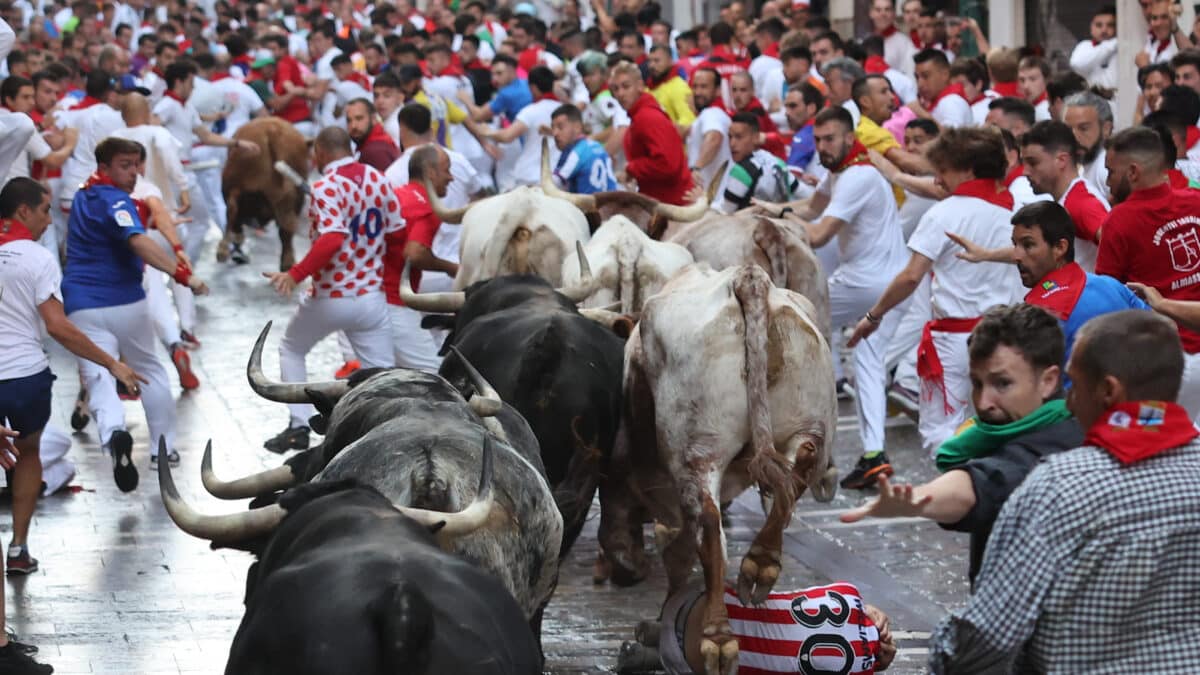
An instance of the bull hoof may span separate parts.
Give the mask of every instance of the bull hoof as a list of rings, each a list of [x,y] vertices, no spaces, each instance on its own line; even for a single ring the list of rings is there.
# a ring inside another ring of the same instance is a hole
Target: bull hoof
[[[752,545],[741,564],[737,585],[737,590],[739,601],[746,606],[763,604],[781,573],[780,552],[771,552],[758,545]]]
[[[609,577],[613,584],[622,587],[628,587],[638,584],[647,577],[646,564],[639,565],[633,564],[626,555],[608,556],[610,573]]]
[[[732,675],[738,671],[738,642],[732,635],[728,622],[722,622],[718,624],[708,625],[704,627],[704,635],[700,644],[700,651],[705,667],[705,675]]]
[[[612,576],[612,565],[606,557],[603,552],[599,552],[593,566],[593,583],[598,585],[606,582]]]

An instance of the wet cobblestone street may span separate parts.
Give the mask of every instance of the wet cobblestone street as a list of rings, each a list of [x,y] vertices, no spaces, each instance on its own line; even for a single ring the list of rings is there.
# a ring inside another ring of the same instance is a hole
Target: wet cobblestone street
[[[30,537],[30,548],[42,569],[28,578],[8,578],[8,620],[23,640],[40,646],[40,660],[54,665],[56,673],[221,673],[240,618],[249,554],[217,549],[176,530],[163,509],[147,451],[146,423],[139,403],[125,403],[142,481],[137,491],[123,495],[112,482],[110,461],[100,453],[93,424],[75,435],[71,458],[79,465],[74,487],[40,502]],[[178,400],[180,466],[173,473],[185,498],[208,514],[245,509],[245,502],[221,502],[205,493],[200,483],[200,460],[205,442],[212,438],[217,474],[231,477],[278,465],[282,458],[263,449],[261,443],[287,425],[285,406],[258,399],[246,383],[245,364],[255,337],[269,319],[277,323],[265,352],[265,372],[278,376],[277,343],[295,304],[276,296],[260,273],[275,267],[279,243],[273,234],[247,237],[253,263],[238,268],[213,262],[214,231],[197,272],[209,282],[213,294],[199,301],[201,349],[192,352],[192,365],[202,384],[197,391],[181,394],[173,368],[167,365]],[[861,493],[840,493],[831,504],[817,504],[806,494],[786,535],[784,569],[777,591],[843,579],[858,584],[866,599],[890,614],[901,652],[890,673],[922,672],[929,632],[949,610],[963,604],[967,595],[966,537],[915,519],[842,524],[837,514],[863,501]],[[548,673],[611,673],[622,641],[630,639],[638,620],[655,617],[667,585],[656,556],[653,576],[634,589],[592,584],[598,510],[594,505],[592,517],[561,570],[558,589],[546,613],[543,638]],[[893,418],[887,430],[888,452],[901,478],[922,482],[935,474],[932,463],[920,449],[915,426],[903,418]],[[729,555],[733,570],[762,519],[756,495],[745,494],[730,508]],[[51,351],[56,380],[53,422],[66,430],[78,386],[74,359],[56,344]],[[861,450],[851,407],[843,402],[836,445],[838,466],[847,471]],[[327,380],[342,361],[331,337],[309,355],[309,378]],[[6,514],[0,528],[11,529]]]

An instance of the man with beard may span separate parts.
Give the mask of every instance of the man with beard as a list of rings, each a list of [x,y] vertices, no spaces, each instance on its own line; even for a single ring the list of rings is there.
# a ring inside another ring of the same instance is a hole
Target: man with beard
[[[972,400],[977,414],[954,436],[938,447],[937,464],[943,474],[933,481],[915,487],[910,484],[890,484],[885,476],[879,479],[879,498],[841,515],[842,522],[855,522],[867,517],[922,517],[933,520],[945,529],[970,533],[969,577],[973,583],[982,565],[989,534],[1006,501],[1044,457],[1077,447],[1084,435],[1061,397],[1061,375],[1064,352],[1063,334],[1055,318],[1040,308],[1026,304],[989,308],[968,338]],[[1069,248],[1069,236],[1063,243]]]
[[[697,184],[705,188],[716,176],[719,169],[730,157],[727,139],[731,118],[720,98],[721,76],[714,68],[702,67],[695,71],[692,77],[693,99],[698,118],[689,129],[687,139],[687,155],[690,169]]]
[[[1122,282],[1136,282],[1152,287],[1167,299],[1200,300],[1200,223],[1196,222],[1195,214],[1200,213],[1200,190],[1172,190],[1166,174],[1168,168],[1160,136],[1152,129],[1134,127],[1119,132],[1111,139],[1106,159],[1109,193],[1114,205],[1102,228],[1103,232],[1095,272],[1113,277]],[[1178,400],[1194,419],[1200,412],[1200,333],[1179,325],[1186,366]]]
[[[376,109],[372,102],[364,98],[352,100],[346,107],[345,114],[349,135],[356,145],[359,162],[385,173],[400,154],[397,144],[377,121]]]
[[[829,279],[830,304],[834,328],[848,325],[864,315],[876,321],[877,331],[854,346],[856,409],[864,453],[857,466],[841,483],[844,489],[861,489],[873,485],[878,476],[892,474],[892,468],[884,452],[884,423],[886,412],[884,353],[903,313],[903,307],[878,320],[868,311],[885,289],[888,281],[904,269],[907,258],[895,200],[891,187],[869,160],[866,148],[857,140],[849,112],[838,106],[821,111],[815,119],[814,136],[821,164],[831,172],[820,183],[800,222],[806,229],[811,246],[817,250],[837,237],[837,264]]]
[[[787,91],[784,104],[788,128],[794,130],[791,140],[787,162],[791,168],[818,179],[824,176],[825,170],[820,164],[817,156],[814,138],[814,120],[817,113],[824,107],[826,99],[817,88],[805,82]]]
[[[656,45],[650,49],[647,61],[648,76],[646,84],[652,94],[674,124],[684,130],[695,121],[695,114],[687,103],[692,92],[686,81],[680,76],[678,68],[671,58],[670,48],[664,45]]]
[[[1114,123],[1112,109],[1108,101],[1093,92],[1087,91],[1070,96],[1064,102],[1063,121],[1070,127],[1074,134],[1079,147],[1078,161],[1082,165],[1081,174],[1094,188],[1104,189],[1108,185],[1105,146],[1112,133]]]

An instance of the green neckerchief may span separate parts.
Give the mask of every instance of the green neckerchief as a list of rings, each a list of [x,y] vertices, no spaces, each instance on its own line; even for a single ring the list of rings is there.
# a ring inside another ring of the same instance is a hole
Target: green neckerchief
[[[936,453],[936,464],[939,471],[943,472],[972,459],[990,454],[1012,439],[1041,429],[1071,417],[1063,399],[1055,399],[1045,403],[1029,415],[1011,423],[999,425],[994,425],[983,422],[976,416],[971,418],[957,434],[943,443]]]

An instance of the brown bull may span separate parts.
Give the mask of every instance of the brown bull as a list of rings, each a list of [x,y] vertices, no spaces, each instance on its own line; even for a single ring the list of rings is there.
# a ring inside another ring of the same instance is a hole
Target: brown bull
[[[295,255],[292,242],[304,201],[302,189],[273,168],[276,161],[283,161],[300,176],[307,176],[309,170],[307,141],[291,124],[277,117],[266,117],[253,120],[240,128],[233,137],[258,144],[262,152],[255,156],[247,156],[245,152],[232,151],[222,173],[222,191],[227,207],[228,228],[218,254],[227,255],[229,242],[240,246],[244,240],[244,224],[253,218],[263,223],[276,220],[282,246],[279,269],[286,271],[295,263]]]

